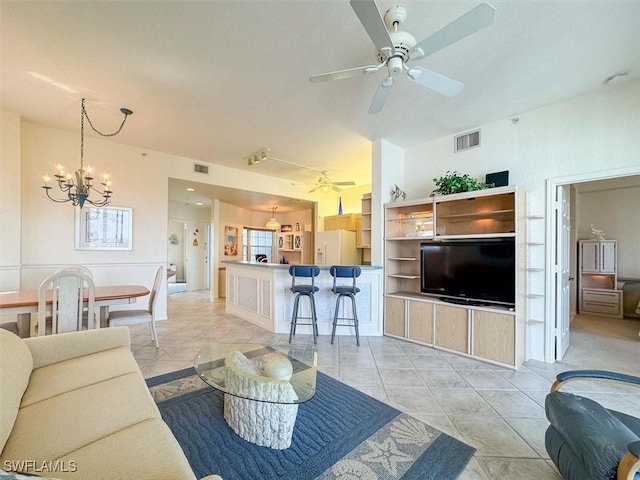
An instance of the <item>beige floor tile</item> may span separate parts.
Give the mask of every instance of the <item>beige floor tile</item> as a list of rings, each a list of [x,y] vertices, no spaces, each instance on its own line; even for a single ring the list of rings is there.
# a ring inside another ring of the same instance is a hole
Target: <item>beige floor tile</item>
[[[425,384],[417,371],[410,369],[384,368],[378,368],[380,377],[385,387],[425,387]]]
[[[497,413],[476,391],[468,389],[432,389],[433,395],[447,415],[459,417],[463,416],[484,417],[498,417]]]
[[[498,372],[486,370],[458,370],[461,376],[476,390],[517,390],[515,386],[503,378]]]
[[[465,388],[472,388],[470,384],[456,371],[452,369],[444,370],[427,370],[417,369],[420,375],[427,386],[434,389]]]
[[[413,365],[407,357],[406,355],[402,354],[397,355],[395,354],[384,354],[380,355],[375,355],[375,361],[376,365],[380,368],[389,368],[410,369],[414,369]]]
[[[449,416],[454,425],[464,437],[470,445],[477,449],[476,458],[485,456],[502,457],[512,457],[539,458],[536,453],[502,418],[487,418],[468,416],[463,417]],[[489,475],[490,478],[495,478]]]
[[[439,355],[421,355],[407,354],[407,357],[411,362],[415,368],[420,369],[436,369],[440,370],[447,369],[453,370],[453,367]]]
[[[505,417],[536,418],[545,418],[545,413],[544,409],[522,392],[515,391],[481,390],[477,392],[491,407],[497,411],[500,416]]]
[[[545,433],[550,423],[546,419],[534,418],[505,418],[505,421],[526,441],[528,445],[532,447],[541,458],[548,459],[549,457],[545,447]]]
[[[440,406],[435,400],[432,394],[428,388],[403,388],[385,387],[389,400],[389,404],[409,415],[425,414],[434,415],[444,415],[444,412]]]
[[[488,477],[493,480],[512,480],[516,478],[520,480],[562,480],[553,469],[549,467],[546,461],[541,459],[487,458],[478,457],[478,462],[485,471]]]
[[[349,365],[340,365],[340,380],[345,383],[352,386],[382,386],[382,382],[375,367],[361,367]]]
[[[459,480],[492,480],[485,475],[484,471],[478,462],[476,458],[472,458],[467,466],[458,479]]]

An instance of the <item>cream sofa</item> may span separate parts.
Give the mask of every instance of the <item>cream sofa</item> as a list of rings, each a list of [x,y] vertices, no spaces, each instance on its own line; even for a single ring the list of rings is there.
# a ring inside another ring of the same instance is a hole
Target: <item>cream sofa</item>
[[[130,334],[127,327],[110,328],[23,339],[6,330],[0,330],[0,468],[48,477],[82,479],[154,479],[196,479],[179,444],[163,420],[130,350]],[[221,479],[215,475],[206,479]]]

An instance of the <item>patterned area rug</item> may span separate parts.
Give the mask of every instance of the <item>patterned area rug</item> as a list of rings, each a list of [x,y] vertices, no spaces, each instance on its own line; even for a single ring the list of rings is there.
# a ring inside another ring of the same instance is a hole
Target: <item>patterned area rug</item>
[[[211,474],[219,474],[226,480],[285,479],[289,480],[324,479],[444,480],[457,479],[476,450],[440,431],[322,373],[318,373],[316,394],[310,401],[300,404],[291,447],[284,450],[276,450],[251,444],[234,434],[222,418],[223,394],[205,384],[192,368],[148,379],[147,383],[164,419],[178,440],[198,478]]]

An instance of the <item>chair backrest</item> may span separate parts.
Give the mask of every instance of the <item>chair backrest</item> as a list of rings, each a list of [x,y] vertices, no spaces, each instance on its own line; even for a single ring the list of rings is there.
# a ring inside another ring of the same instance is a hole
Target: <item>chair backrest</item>
[[[337,283],[337,278],[352,278],[352,288],[355,289],[356,283],[356,278],[360,276],[361,272],[361,268],[358,266],[331,266],[329,270],[331,275],[333,278],[333,290],[335,290]]]
[[[157,302],[157,296],[161,283],[163,275],[163,268],[161,265],[157,270],[156,275],[149,299],[149,304],[148,309],[152,316],[154,315],[155,306]]]
[[[266,263],[268,262],[267,255],[265,254],[255,254],[255,258],[256,262],[261,263]]]
[[[87,329],[99,328],[99,323],[94,314],[95,308],[95,287],[91,277],[81,272],[72,270],[63,270],[48,277],[40,284],[38,298],[38,336],[47,335],[47,314],[49,310],[47,303],[50,298],[51,326],[51,334],[75,331],[82,330],[83,312],[85,305],[88,313],[87,322]]]
[[[319,275],[320,271],[319,267],[314,265],[291,265],[289,268],[289,273],[292,277],[292,288],[296,287],[296,278],[311,278],[311,286],[314,286],[314,278]]]
[[[93,279],[93,276],[91,270],[90,270],[86,267],[82,265],[67,265],[69,266],[64,266],[57,269],[54,273],[59,273],[65,271],[73,271],[82,273],[88,276]]]

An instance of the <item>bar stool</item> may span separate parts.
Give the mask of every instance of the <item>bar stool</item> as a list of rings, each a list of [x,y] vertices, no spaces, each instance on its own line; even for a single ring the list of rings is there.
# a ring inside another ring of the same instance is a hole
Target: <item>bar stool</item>
[[[320,270],[318,266],[310,265],[293,265],[289,267],[289,272],[292,277],[292,285],[290,290],[296,294],[293,310],[289,340],[290,344],[297,325],[311,325],[315,344],[317,343],[316,338],[318,334],[317,323],[317,318],[315,306],[314,293],[320,289],[315,286],[314,280],[319,274]],[[309,298],[311,317],[303,317],[298,315],[299,303],[301,297],[305,297]],[[310,278],[310,284],[296,284],[296,278],[308,279],[306,281]],[[311,323],[298,323],[298,319],[311,320]]]
[[[333,283],[332,292],[337,295],[336,304],[332,329],[331,344],[333,344],[337,326],[351,326],[351,324],[341,324],[337,322],[340,320],[349,320],[353,322],[355,329],[357,345],[359,346],[359,336],[357,312],[356,307],[355,296],[360,290],[356,285],[356,279],[361,273],[361,268],[358,266],[330,266],[330,273],[333,278]],[[351,298],[353,317],[339,317],[339,310],[341,301],[346,297]],[[352,278],[352,285],[337,285],[337,278]]]

